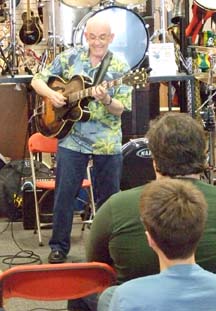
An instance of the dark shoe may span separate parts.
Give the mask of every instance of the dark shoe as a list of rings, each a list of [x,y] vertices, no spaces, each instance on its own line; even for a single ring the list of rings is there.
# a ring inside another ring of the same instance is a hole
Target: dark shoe
[[[52,250],[48,257],[48,262],[52,264],[57,263],[62,263],[66,262],[67,257],[66,256],[63,252],[56,250]]]

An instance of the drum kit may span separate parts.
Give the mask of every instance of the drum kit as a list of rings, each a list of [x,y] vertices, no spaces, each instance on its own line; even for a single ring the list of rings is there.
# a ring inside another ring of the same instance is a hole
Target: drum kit
[[[126,143],[122,146],[123,164],[121,184],[121,190],[125,190],[139,186],[147,183],[156,178],[155,171],[154,171],[152,155],[150,150],[148,147],[148,142],[147,138],[135,138]]]
[[[66,48],[72,46],[76,47],[86,45],[84,33],[86,23],[89,18],[96,14],[109,18],[112,22],[112,29],[115,35],[115,39],[110,46],[110,49],[121,57],[122,56],[126,59],[131,69],[138,67],[140,63],[142,63],[145,57],[148,48],[149,40],[148,25],[146,25],[143,19],[136,9],[143,5],[146,0],[121,0],[115,1],[111,0],[107,1],[87,0],[61,0],[60,2],[53,0],[49,3],[45,3],[44,11],[46,20],[51,21],[48,25],[45,25],[44,34],[52,34],[52,36],[62,37],[62,42]],[[53,11],[52,2],[53,1],[55,2],[55,22],[52,22]]]

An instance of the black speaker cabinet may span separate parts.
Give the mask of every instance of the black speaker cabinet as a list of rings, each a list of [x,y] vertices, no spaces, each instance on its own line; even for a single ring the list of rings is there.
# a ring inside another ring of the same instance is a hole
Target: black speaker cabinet
[[[125,111],[122,115],[122,124],[123,144],[127,142],[131,138],[144,137],[144,136],[148,129],[150,120],[154,118],[159,115],[159,83],[148,84],[145,88],[135,89],[133,90],[132,99],[132,111]]]
[[[31,186],[29,187],[24,187],[23,194],[23,208],[22,212],[23,218],[23,225],[24,229],[34,229],[36,221],[35,212],[34,195],[32,187]],[[40,217],[41,223],[45,224],[49,224],[52,222],[52,215],[54,200],[54,190],[48,190],[46,191],[38,188],[37,193],[38,198],[40,201],[40,209],[41,215]],[[88,202],[88,197],[87,193],[84,189],[80,189],[76,203],[75,211],[82,212],[85,208],[86,202]],[[51,227],[48,225],[47,228]]]
[[[23,225],[24,229],[34,229],[35,227],[35,223],[36,219],[35,215],[34,194],[32,189],[24,189],[23,194]],[[47,191],[41,190],[37,190],[37,195],[39,196],[37,197],[41,199],[40,208],[42,213],[52,213],[54,197],[54,191],[52,190]],[[51,221],[50,216],[45,216],[43,217],[45,218],[40,220],[44,223],[49,222]]]

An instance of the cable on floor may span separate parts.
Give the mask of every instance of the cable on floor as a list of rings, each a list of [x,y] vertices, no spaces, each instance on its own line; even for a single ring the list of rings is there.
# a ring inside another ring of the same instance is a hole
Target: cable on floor
[[[4,229],[0,232],[0,234],[2,234],[7,231],[8,228],[10,224],[10,221],[8,220],[7,224],[6,224]]]
[[[7,228],[8,228],[10,224],[11,229],[11,233],[12,239],[15,244],[19,250],[15,255],[1,255],[0,258],[3,258],[2,262],[3,264],[7,264],[9,267],[10,268],[17,265],[32,264],[37,263],[42,264],[42,262],[41,257],[30,250],[25,250],[19,246],[14,236],[13,223],[14,222],[10,222],[7,226]],[[5,230],[1,232],[2,233],[6,231]]]

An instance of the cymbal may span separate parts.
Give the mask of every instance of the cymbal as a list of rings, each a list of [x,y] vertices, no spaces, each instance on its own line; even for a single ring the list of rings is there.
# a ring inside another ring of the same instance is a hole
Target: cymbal
[[[210,85],[209,77],[209,73],[208,72],[206,73],[200,73],[196,75],[195,76],[196,79],[200,81]],[[213,74],[213,80],[211,84],[212,85],[216,87],[216,74]]]
[[[85,7],[91,7],[95,6],[100,2],[96,0],[62,0],[63,3],[69,6],[74,7],[84,8]]]
[[[196,52],[211,54],[216,54],[216,47],[212,47],[198,46],[192,46],[198,51]]]

